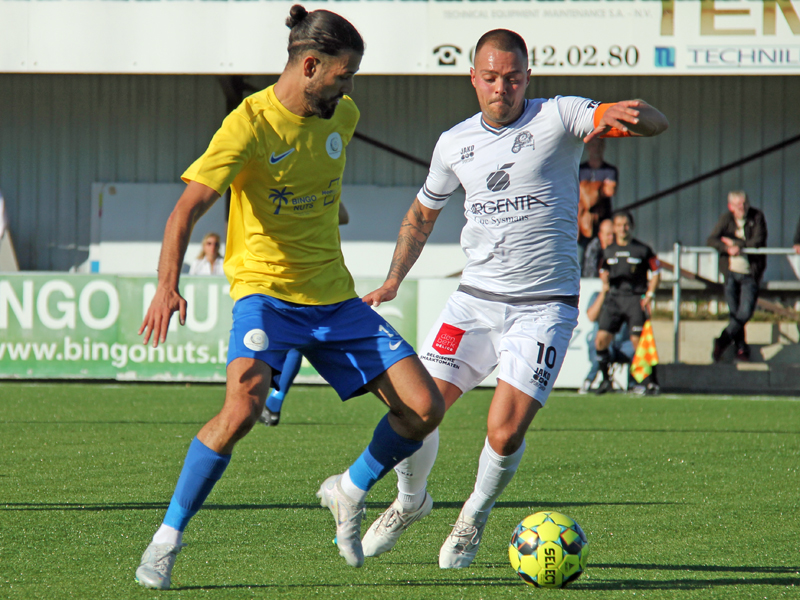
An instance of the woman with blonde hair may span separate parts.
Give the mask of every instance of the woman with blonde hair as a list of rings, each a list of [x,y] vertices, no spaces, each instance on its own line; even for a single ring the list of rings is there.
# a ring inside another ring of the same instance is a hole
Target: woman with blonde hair
[[[189,275],[224,275],[223,266],[223,258],[220,254],[220,237],[217,233],[210,232],[205,235],[202,242],[201,250],[197,257],[190,266]]]

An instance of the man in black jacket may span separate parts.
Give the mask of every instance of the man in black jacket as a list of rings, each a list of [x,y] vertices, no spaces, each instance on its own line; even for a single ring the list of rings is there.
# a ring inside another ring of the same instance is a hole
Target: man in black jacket
[[[707,245],[716,248],[719,252],[719,267],[725,278],[725,291],[730,313],[730,323],[714,343],[713,356],[714,362],[718,361],[725,350],[732,342],[736,345],[736,357],[741,360],[749,360],[749,348],[746,343],[744,329],[746,323],[752,317],[757,301],[760,282],[766,266],[766,255],[748,255],[743,252],[743,248],[758,248],[766,245],[767,237],[767,228],[764,215],[761,211],[750,206],[745,191],[733,191],[728,194],[728,210],[724,212],[707,240]]]

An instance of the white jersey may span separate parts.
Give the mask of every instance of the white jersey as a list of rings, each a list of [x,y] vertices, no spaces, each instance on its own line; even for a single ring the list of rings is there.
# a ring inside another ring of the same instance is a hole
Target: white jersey
[[[521,118],[508,126],[495,128],[487,124],[479,113],[442,134],[436,145],[428,177],[417,198],[428,208],[441,210],[460,183],[466,191],[465,208],[466,223],[461,235],[461,244],[467,258],[460,285],[504,298],[536,301],[579,295],[580,271],[577,256],[579,182],[578,171],[583,148],[582,138],[592,131],[594,112],[599,103],[585,98],[558,96],[552,99],[527,100]]]

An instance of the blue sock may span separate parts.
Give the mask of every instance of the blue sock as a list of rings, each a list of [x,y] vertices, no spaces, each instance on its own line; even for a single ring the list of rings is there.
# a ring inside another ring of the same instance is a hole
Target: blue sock
[[[279,379],[280,391],[274,390],[268,395],[266,406],[272,412],[280,412],[282,407],[283,402],[299,371],[302,361],[302,355],[298,350],[294,349],[288,352],[284,363],[283,370]]]
[[[191,443],[174,493],[164,519],[164,523],[182,532],[191,518],[200,508],[215,484],[221,477],[230,460],[231,455],[222,455],[212,450],[195,437]]]
[[[410,456],[422,447],[423,441],[415,441],[401,436],[392,429],[389,423],[387,413],[376,427],[372,440],[367,448],[349,469],[350,478],[355,486],[367,492],[380,479],[401,461]]]

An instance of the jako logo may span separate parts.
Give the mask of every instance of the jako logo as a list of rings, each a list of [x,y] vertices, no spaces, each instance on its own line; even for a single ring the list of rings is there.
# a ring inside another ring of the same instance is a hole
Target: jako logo
[[[499,167],[497,171],[491,173],[487,178],[487,188],[492,192],[502,191],[508,188],[510,184],[510,178],[508,174],[505,170],[513,166],[514,163],[508,163]]]
[[[675,67],[675,47],[655,47],[655,67]]]

